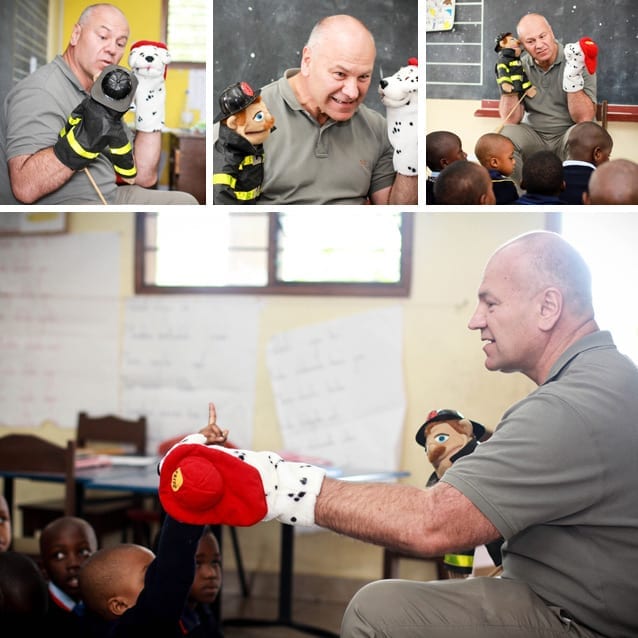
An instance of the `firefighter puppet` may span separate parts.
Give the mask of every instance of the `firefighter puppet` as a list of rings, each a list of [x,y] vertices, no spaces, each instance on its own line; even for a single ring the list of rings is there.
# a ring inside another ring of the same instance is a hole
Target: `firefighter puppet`
[[[465,418],[462,414],[453,409],[432,410],[417,432],[415,438],[417,443],[424,447],[428,459],[435,469],[429,478],[426,486],[431,487],[441,479],[445,472],[456,460],[473,452],[486,433],[485,427],[479,423]],[[464,578],[472,573],[473,565],[474,548],[445,555],[443,561],[450,578]],[[486,546],[491,557],[496,565],[500,565],[500,546],[503,541],[496,541]]]
[[[495,46],[495,50],[498,54],[497,62],[495,68],[497,83],[500,89],[503,94],[510,94],[515,93],[522,97],[524,93],[526,97],[533,98],[536,94],[536,89],[529,80],[520,59],[521,51],[521,45],[519,40],[510,32],[503,32],[496,37]]]
[[[134,97],[138,83],[137,78],[126,68],[116,65],[107,65],[95,81],[89,95],[73,110],[59,134],[58,139],[53,148],[56,157],[65,165],[76,171],[87,168],[101,153],[110,160],[117,176],[124,181],[132,182],[136,174],[132,145],[126,132],[126,126],[122,121],[122,116],[130,107]]]
[[[263,143],[274,129],[274,119],[260,95],[260,90],[253,90],[247,82],[238,82],[227,87],[222,93],[219,99],[220,110],[213,122],[220,122],[218,138],[214,146],[214,172],[213,179],[215,204],[254,204],[260,195],[263,181],[263,162],[264,156]]]

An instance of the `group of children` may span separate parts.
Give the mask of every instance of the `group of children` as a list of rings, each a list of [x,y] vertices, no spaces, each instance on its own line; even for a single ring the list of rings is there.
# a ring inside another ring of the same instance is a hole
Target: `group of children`
[[[518,205],[638,204],[638,164],[624,159],[610,160],[613,140],[608,131],[595,122],[583,122],[573,126],[568,137],[564,162],[552,151],[539,151],[525,158],[522,168],[522,178],[519,185],[511,178],[515,167],[514,146],[509,138],[499,133],[485,133],[477,140],[474,151],[477,161],[468,160],[459,136],[450,131],[433,131],[426,136],[426,163],[429,170],[426,192],[426,204]]]
[[[65,516],[54,520],[42,530],[39,540],[40,555],[38,563],[28,556],[12,549],[11,517],[5,498],[0,495],[0,614],[9,629],[7,637],[36,634],[42,631],[71,638],[97,638],[151,635],[157,637],[222,638],[223,634],[214,611],[214,605],[222,584],[222,570],[219,544],[210,526],[188,525],[165,516],[155,551],[141,545],[122,543],[110,547],[98,548],[95,531],[87,521],[79,517]]]

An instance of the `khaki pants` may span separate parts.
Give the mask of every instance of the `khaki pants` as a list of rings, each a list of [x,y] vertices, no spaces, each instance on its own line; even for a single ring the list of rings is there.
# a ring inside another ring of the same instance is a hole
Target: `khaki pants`
[[[539,133],[527,124],[519,124],[515,125],[507,125],[502,129],[502,134],[510,139],[513,143],[515,148],[514,155],[516,162],[514,171],[511,177],[520,187],[522,173],[522,169],[525,158],[538,151],[545,150],[553,151],[562,160],[566,160],[566,145],[569,132],[571,128],[564,133],[556,135],[547,135]]]
[[[188,193],[177,191],[156,190],[143,188],[135,185],[122,185],[117,187],[117,195],[116,204],[145,204],[168,205],[176,204],[187,205],[198,205],[198,201],[195,197]]]
[[[603,638],[598,634],[580,626],[563,616],[560,609],[546,605],[527,585],[516,581],[498,578],[479,577],[462,580],[450,580],[423,582],[396,579],[376,581],[365,586],[357,592],[347,607],[342,623],[340,637],[346,638]]]

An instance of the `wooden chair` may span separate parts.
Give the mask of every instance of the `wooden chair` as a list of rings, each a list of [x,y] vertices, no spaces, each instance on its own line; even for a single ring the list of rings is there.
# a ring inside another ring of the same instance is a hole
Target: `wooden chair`
[[[14,507],[14,484],[16,479],[21,479],[62,482],[64,486],[64,495],[60,502],[61,513],[65,515],[74,515],[76,511],[77,488],[75,474],[75,441],[69,440],[66,446],[62,446],[35,435],[27,434],[10,434],[0,438],[0,470],[14,474],[4,476],[4,495],[12,517],[15,518]],[[14,548],[18,542],[26,539],[14,537]],[[23,529],[23,537],[30,535]],[[28,551],[38,553],[37,548]]]
[[[608,128],[608,103],[607,99],[597,103],[596,106],[596,119],[605,130]]]
[[[85,412],[79,412],[75,443],[76,448],[90,448],[94,445],[96,451],[104,450],[103,445],[109,445],[111,451],[144,455],[146,446],[146,417],[131,420],[112,415],[92,417]],[[132,525],[128,515],[129,509],[142,506],[142,496],[119,492],[111,494],[107,492],[86,490],[82,504],[81,515],[94,527],[99,543],[102,544],[106,534],[119,532],[123,541],[127,540],[127,532]],[[64,504],[59,498],[33,503],[26,503],[19,506],[22,516],[22,525],[25,534],[33,535],[51,521],[64,514]]]

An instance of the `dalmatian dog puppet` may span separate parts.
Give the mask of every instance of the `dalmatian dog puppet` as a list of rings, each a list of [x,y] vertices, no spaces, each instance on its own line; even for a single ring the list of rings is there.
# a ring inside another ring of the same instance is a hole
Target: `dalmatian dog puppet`
[[[138,80],[138,86],[135,96],[134,104],[135,110],[135,127],[137,131],[152,132],[160,131],[164,128],[165,112],[165,101],[166,97],[165,82],[167,67],[171,59],[165,43],[147,40],[140,40],[131,46],[128,60],[129,66]]]
[[[394,149],[393,160],[395,171],[400,174],[410,176],[416,176],[418,172],[417,141],[418,111],[418,62],[416,58],[409,58],[407,66],[402,67],[393,75],[382,78],[378,89],[381,101],[386,108],[386,115],[389,139]]]
[[[565,68],[563,78],[563,90],[566,92],[576,92],[584,88],[584,74],[585,67],[591,76],[596,72],[598,49],[597,45],[590,37],[583,37],[577,42],[566,44],[564,48],[565,62]]]

